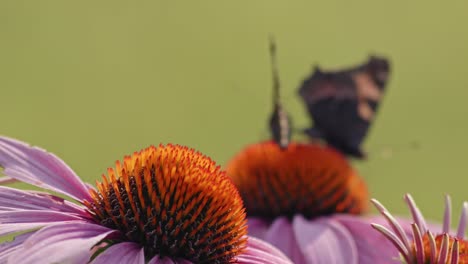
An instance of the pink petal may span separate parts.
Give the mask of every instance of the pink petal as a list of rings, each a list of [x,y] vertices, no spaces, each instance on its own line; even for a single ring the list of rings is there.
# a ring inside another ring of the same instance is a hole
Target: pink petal
[[[99,225],[88,223],[80,223],[76,222],[57,224],[40,229],[26,240],[24,242],[21,250],[9,258],[10,263],[32,264],[37,263],[64,263],[77,264],[88,263],[92,254],[91,248],[97,243],[102,240],[115,231]]]
[[[274,220],[264,237],[259,237],[262,239],[271,244],[279,249],[284,253],[295,263],[305,263],[305,256],[301,250],[300,246],[298,244],[297,239],[291,223],[286,217],[282,217]]]
[[[293,220],[293,229],[299,245],[306,258],[306,263],[335,264],[343,263],[352,264],[358,264],[358,254],[356,244],[354,239],[348,230],[342,225],[331,217],[326,217],[315,220],[307,220],[300,216],[295,216]]]
[[[0,212],[0,236],[21,231],[27,231],[32,229],[66,221],[69,222],[82,222],[86,221],[86,220],[76,215],[58,212],[38,211],[12,211],[8,212]]]
[[[4,137],[0,137],[0,166],[4,168],[3,172],[5,175],[30,184],[64,194],[73,198],[79,201],[88,200],[92,199],[85,185],[77,175],[60,159],[53,154],[37,147],[29,146],[22,142],[12,139]]]
[[[137,264],[145,264],[145,260],[144,251],[142,247],[135,243],[131,242],[123,242],[112,246],[107,249],[102,253],[95,258],[91,263],[94,264],[120,263]]]
[[[426,222],[423,215],[410,194],[405,194],[404,198],[408,206],[413,217],[413,219],[418,226],[420,230],[421,233],[426,233],[427,229],[428,230]]]
[[[246,251],[237,257],[237,263],[242,264],[291,264],[294,263],[286,257],[283,253],[273,246],[261,240],[251,237],[249,237],[247,241],[247,246]]]
[[[335,217],[335,220],[342,224],[351,234],[354,238],[359,255],[359,263],[367,264],[391,263],[394,259],[399,257],[399,253],[395,246],[381,234],[371,227],[370,223],[376,223],[384,226],[390,228],[384,217],[374,217],[370,218],[349,216],[350,215],[342,215]],[[410,225],[403,224],[402,227],[407,236],[412,233]]]
[[[0,263],[7,263],[8,258],[22,248],[22,245],[26,239],[28,239],[35,232],[30,232],[32,233],[27,233],[16,236],[13,241],[9,242],[3,242],[0,246]]]
[[[249,236],[251,236],[259,238],[264,238],[267,232],[270,225],[270,223],[260,218],[252,217],[250,217],[246,220],[248,220],[247,227],[248,225],[248,232]]]
[[[0,227],[0,237],[10,234],[19,232],[28,231],[42,227],[43,227],[51,223],[46,223],[42,222],[39,222],[35,223],[26,223],[20,224],[16,223],[12,224],[1,224]]]
[[[31,191],[25,191],[7,187],[0,186],[0,211],[33,210],[43,210],[72,213],[79,215],[88,216],[85,209],[75,204],[65,200],[62,198],[46,193]]]
[[[0,212],[0,223],[3,224],[32,223],[37,222],[47,222],[45,223],[68,221],[79,220],[83,220],[82,217],[67,213],[48,211],[26,210],[21,210],[23,211],[18,211]]]

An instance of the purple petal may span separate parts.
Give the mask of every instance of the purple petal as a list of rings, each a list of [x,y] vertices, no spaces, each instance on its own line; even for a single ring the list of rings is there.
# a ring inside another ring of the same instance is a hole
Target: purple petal
[[[459,262],[459,243],[458,239],[455,239],[455,240],[452,247],[451,262],[451,264],[458,264]]]
[[[407,248],[411,248],[411,244],[407,234],[412,231],[407,229],[405,233],[405,231],[396,218],[393,217],[389,212],[380,202],[375,199],[371,199],[371,201],[377,208],[384,217],[389,225],[403,244]],[[411,260],[412,258],[412,251],[408,251],[408,256]],[[372,223],[376,223],[374,220]]]
[[[237,258],[235,263],[244,264],[293,264],[283,253],[281,253],[278,249],[267,243],[261,240],[252,237],[248,237],[247,242],[246,250],[240,254]],[[193,264],[190,261],[181,259],[173,259],[168,257],[164,257],[154,256],[147,264]]]
[[[456,237],[460,239],[464,239],[465,235],[466,228],[467,224],[468,204],[467,202],[464,202],[462,207],[462,211],[461,214],[457,231],[457,235]]]
[[[443,223],[443,227],[442,232],[444,233],[448,233],[450,232],[451,218],[451,199],[449,195],[446,195],[445,198],[445,206]]]
[[[440,264],[445,264],[447,260],[449,253],[449,236],[446,232],[443,236],[441,245],[439,253],[438,262]]]
[[[381,225],[374,223],[370,225],[379,232],[389,240],[397,249],[401,254],[400,254],[405,260],[404,264],[405,263],[413,263],[413,262],[408,253],[408,250],[395,234],[392,232],[387,228]]]
[[[421,233],[426,233],[428,229],[427,226],[426,222],[421,212],[414,201],[414,200],[410,194],[406,194],[404,198],[407,203],[413,218],[415,222],[418,226],[419,228]]]
[[[73,214],[57,212],[29,210],[30,211],[22,211],[18,211],[0,212],[0,236],[15,232],[31,230],[32,229],[45,226],[50,225],[54,223],[68,221],[83,222],[87,220]]]
[[[264,238],[268,230],[270,223],[260,218],[252,217],[250,217],[246,220],[248,220],[247,227],[248,225],[248,232],[249,236],[251,236],[259,238]]]
[[[437,245],[435,239],[433,235],[429,230],[427,233],[429,239],[430,253],[430,263],[436,263],[437,247]]]
[[[42,211],[43,210],[61,212],[65,212],[80,215],[87,217],[88,215],[85,209],[75,204],[65,200],[62,198],[46,193],[31,191],[25,191],[7,187],[0,186],[0,211],[34,210]]]
[[[358,254],[356,244],[350,232],[341,224],[333,219],[333,217],[328,217],[310,221],[305,219],[301,216],[295,216],[293,220],[293,227],[299,246],[304,254],[306,259],[306,263],[337,263],[358,264]]]
[[[373,229],[370,223],[376,223],[383,226],[390,227],[384,217],[358,217],[346,215],[340,215],[335,217],[335,220],[340,222],[352,235],[355,241],[357,249],[359,253],[359,263],[365,264],[366,263],[387,263],[400,255],[398,251],[392,243],[385,238],[382,234]],[[412,232],[408,222],[406,226],[407,220],[397,220],[406,224],[402,226],[403,233],[407,238]]]
[[[279,249],[284,253],[295,263],[305,263],[305,256],[301,250],[297,241],[297,239],[291,223],[287,218],[282,217],[275,220],[271,225],[264,237],[258,237],[271,244]]]
[[[88,200],[92,200],[86,186],[76,174],[60,159],[51,153],[37,147],[29,146],[22,142],[12,139],[4,137],[0,137],[0,166],[4,168],[3,172],[5,175],[30,184],[43,188],[67,195],[79,201]]]
[[[43,227],[51,223],[48,223],[39,222],[37,223],[26,223],[20,224],[16,223],[12,224],[1,224],[0,227],[0,237],[10,234],[20,232],[27,231]]]
[[[242,264],[293,264],[283,253],[281,253],[278,249],[267,243],[258,239],[251,237],[249,237],[247,241],[247,246],[246,250],[237,257],[237,263]]]
[[[413,234],[413,240],[415,244],[415,250],[417,263],[424,263],[425,256],[424,251],[424,244],[422,238],[422,236],[416,223],[414,223],[412,224]]]
[[[137,264],[145,264],[145,260],[144,251],[142,247],[135,243],[131,242],[123,242],[112,246],[107,249],[102,253],[95,258],[91,263],[94,264],[120,263]]]
[[[32,233],[27,233],[16,236],[13,241],[9,242],[4,242],[0,244],[0,263],[7,263],[8,258],[22,248],[22,245],[26,239],[28,239],[35,232],[30,232]]]
[[[249,237],[247,241],[247,246],[246,250],[237,257],[236,263],[243,264],[292,264],[292,262],[282,253],[277,249],[271,245],[267,243],[255,238]],[[179,259],[175,260],[171,258],[166,257],[160,258],[159,256],[155,256],[148,264],[192,264],[192,262],[185,260]]]
[[[80,223],[76,222],[57,224],[40,229],[26,240],[24,242],[21,250],[9,258],[9,262],[14,263],[31,264],[40,262],[45,263],[61,263],[80,264],[88,262],[92,254],[91,250],[94,245],[115,231],[99,225],[84,222]]]

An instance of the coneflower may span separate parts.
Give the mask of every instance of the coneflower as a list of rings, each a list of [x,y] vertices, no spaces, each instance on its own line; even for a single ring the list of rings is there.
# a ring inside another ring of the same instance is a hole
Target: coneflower
[[[385,224],[380,217],[363,217],[368,207],[368,192],[364,181],[350,165],[343,155],[332,148],[317,144],[290,143],[286,148],[281,148],[276,142],[269,141],[247,146],[227,164],[227,173],[237,187],[246,207],[250,235],[266,240],[280,249],[295,263],[345,263],[350,264],[383,263],[397,253],[390,243],[374,232],[370,225],[371,221]]]
[[[267,243],[246,236],[245,210],[240,196],[231,181],[210,158],[189,148],[176,145],[152,146],[125,158],[122,162],[116,162],[115,168],[110,168],[95,189],[86,184],[61,160],[52,154],[40,149],[9,138],[0,137],[0,165],[5,176],[62,194],[77,202],[73,203],[48,193],[22,190],[0,186],[0,236],[21,232],[13,241],[0,243],[0,263],[205,263],[291,263],[283,254]]]
[[[457,231],[454,235],[450,230],[451,216],[451,203],[450,198],[447,194],[445,201],[445,209],[442,228],[441,231],[430,230],[422,214],[415,203],[411,195],[407,194],[405,198],[413,218],[413,223],[407,225],[411,226],[402,227],[399,222],[395,219],[383,205],[373,198],[372,202],[381,213],[387,220],[391,228],[387,228],[377,223],[371,225],[391,242],[399,252],[402,262],[408,264],[468,264],[468,242],[465,238],[465,233],[467,225],[468,207],[468,203],[463,203],[463,207]],[[408,228],[412,228],[412,237],[408,237],[403,230]]]

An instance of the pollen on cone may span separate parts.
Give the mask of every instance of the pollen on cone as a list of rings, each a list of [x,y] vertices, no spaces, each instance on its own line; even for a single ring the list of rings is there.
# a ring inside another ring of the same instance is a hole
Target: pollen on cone
[[[92,191],[93,202],[87,203],[90,212],[99,223],[110,228],[119,230],[131,241],[141,244],[144,248],[147,260],[156,255],[190,260],[195,263],[230,263],[245,248],[246,222],[245,213],[241,197],[229,178],[211,159],[189,148],[176,145],[160,145],[158,148],[153,146],[125,157],[123,162],[116,162],[116,167],[108,170],[108,177],[104,177],[103,183],[98,184],[98,191]]]
[[[364,182],[341,154],[333,149],[322,145],[291,143],[286,149],[282,149],[274,142],[268,141],[248,146],[229,162],[227,168],[227,173],[237,187],[244,201],[248,215],[270,218],[281,216],[291,217],[296,214],[301,214],[308,218],[336,213],[342,213],[359,214],[365,212],[368,206],[368,191]]]

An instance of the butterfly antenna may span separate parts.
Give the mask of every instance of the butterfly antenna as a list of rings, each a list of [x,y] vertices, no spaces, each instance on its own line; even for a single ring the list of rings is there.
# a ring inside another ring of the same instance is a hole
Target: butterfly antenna
[[[270,37],[270,53],[272,70],[273,86],[273,105],[275,106],[279,104],[280,104],[280,84],[278,71],[276,59],[276,45],[275,41],[273,37]]]
[[[273,112],[270,119],[270,128],[272,135],[274,141],[283,149],[287,148],[290,142],[291,138],[291,123],[290,119],[288,115],[284,109],[280,101],[280,84],[278,70],[276,60],[276,45],[273,37],[270,37],[270,52],[272,69],[273,87]]]

